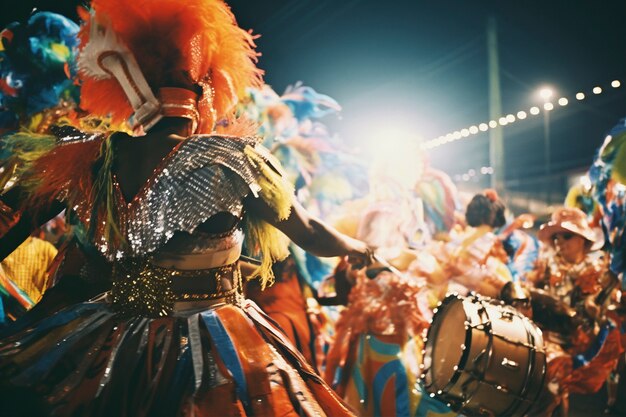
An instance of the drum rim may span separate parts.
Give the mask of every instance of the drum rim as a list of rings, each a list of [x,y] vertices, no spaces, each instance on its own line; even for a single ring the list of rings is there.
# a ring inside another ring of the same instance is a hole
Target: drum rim
[[[456,292],[448,295],[445,299],[440,302],[431,320],[424,343],[424,357],[427,355],[432,358],[432,352],[434,347],[431,333],[435,327],[439,328],[439,326],[433,326],[432,324],[437,316],[441,315],[453,302],[464,302],[465,298]],[[431,396],[444,394],[455,386],[469,357],[471,341],[471,327],[465,324],[465,336],[464,347],[456,369],[449,381],[444,388],[434,392],[430,392]],[[431,383],[428,385],[429,373],[434,372],[431,365],[429,368],[423,370],[422,377],[426,390],[434,385],[434,377],[430,376]],[[446,398],[446,403],[449,407],[452,402],[457,406],[463,403],[458,401],[449,401]],[[466,324],[468,319],[466,314]]]

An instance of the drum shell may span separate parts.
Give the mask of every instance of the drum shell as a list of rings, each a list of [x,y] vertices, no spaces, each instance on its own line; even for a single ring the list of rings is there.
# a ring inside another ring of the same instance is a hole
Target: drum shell
[[[522,416],[537,397],[543,386],[546,366],[541,331],[529,320],[513,309],[476,297],[466,298],[450,295],[437,310],[425,341],[424,382],[427,390],[436,395],[454,409],[468,415],[480,415],[485,409],[496,415]],[[458,347],[458,356],[453,348],[460,340],[464,341]],[[439,354],[437,345],[445,347]]]

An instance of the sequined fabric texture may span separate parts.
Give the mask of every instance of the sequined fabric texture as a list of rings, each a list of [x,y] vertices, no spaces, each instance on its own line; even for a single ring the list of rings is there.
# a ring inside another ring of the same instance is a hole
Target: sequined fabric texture
[[[141,257],[157,249],[171,238],[177,230],[192,233],[198,225],[219,212],[226,212],[240,218],[243,211],[243,198],[252,192],[255,196],[261,190],[258,181],[260,173],[243,151],[247,146],[256,149],[256,140],[251,138],[238,138],[226,136],[210,136],[200,135],[190,137],[173,150],[162,162],[131,202],[125,202],[118,184],[114,183],[114,200],[117,206],[118,217],[117,221],[121,234],[126,240],[125,244],[108,241],[105,237],[103,219],[96,227],[95,244],[103,255],[110,260],[128,257]],[[90,204],[82,202],[74,208],[85,223],[90,223],[92,211]],[[262,149],[258,155],[263,155]]]
[[[233,304],[239,304],[242,298],[242,279],[240,270],[237,262],[227,265],[208,269],[194,270],[183,270],[159,267],[153,264],[151,257],[126,259],[114,263],[111,294],[113,309],[124,316],[163,317],[173,314],[174,308],[174,302],[180,301],[221,300],[226,303]]]

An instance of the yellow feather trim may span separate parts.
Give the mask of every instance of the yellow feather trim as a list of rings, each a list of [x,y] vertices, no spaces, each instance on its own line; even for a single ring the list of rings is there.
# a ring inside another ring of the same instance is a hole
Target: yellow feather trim
[[[51,135],[39,134],[31,131],[23,130],[18,132],[10,134],[0,139],[0,192],[9,188],[12,183],[19,181],[24,172],[28,170],[34,161],[54,148],[57,139]]]
[[[293,186],[285,180],[280,171],[280,164],[268,153],[264,152],[265,148],[247,146],[243,151],[251,163],[257,168],[260,175],[258,182],[261,188],[259,195],[275,211],[277,220],[285,220],[290,216],[294,191]],[[246,235],[248,248],[256,254],[262,254],[262,263],[252,275],[251,278],[259,277],[262,289],[274,283],[274,276],[272,270],[273,263],[284,259],[288,254],[288,238],[274,227],[265,221],[257,217],[252,213],[247,213]]]

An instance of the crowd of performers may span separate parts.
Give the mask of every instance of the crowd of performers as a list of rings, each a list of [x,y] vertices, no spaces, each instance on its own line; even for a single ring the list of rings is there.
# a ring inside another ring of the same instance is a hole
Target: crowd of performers
[[[89,9],[80,9],[81,26],[59,15],[36,11],[27,22],[14,23],[2,32],[0,54],[0,309],[0,415],[101,415],[166,416],[285,415],[432,416],[457,415],[458,408],[431,392],[424,378],[425,336],[441,302],[451,293],[505,303],[542,329],[546,364],[536,398],[529,399],[528,416],[567,416],[569,395],[608,389],[607,411],[613,410],[626,347],[626,297],[622,298],[624,207],[626,191],[625,121],[613,128],[588,171],[592,187],[573,189],[565,203],[533,232],[535,218],[527,214],[514,218],[494,189],[463,198],[447,175],[423,163],[415,163],[412,182],[394,177],[394,164],[380,168],[354,154],[320,122],[341,109],[335,100],[299,83],[280,95],[263,83],[252,34],[241,29],[222,0],[144,0],[127,3],[120,0],[93,0]],[[496,414],[484,403],[483,414]],[[453,343],[439,336],[438,344]]]

